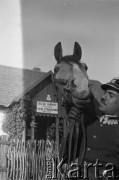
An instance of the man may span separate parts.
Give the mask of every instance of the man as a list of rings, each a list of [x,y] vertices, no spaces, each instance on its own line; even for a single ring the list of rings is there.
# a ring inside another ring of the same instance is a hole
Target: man
[[[105,92],[105,93],[102,98],[98,108],[101,111],[102,115],[101,117],[95,115],[95,107],[93,102],[88,100],[83,100],[77,99],[77,107],[85,109],[87,109],[85,113],[90,111],[91,112],[85,123],[86,135],[87,140],[86,141],[86,148],[84,158],[84,163],[85,167],[83,170],[83,177],[84,179],[88,178],[92,180],[95,179],[100,178],[104,179],[108,178],[115,179],[119,179],[119,175],[118,171],[119,167],[119,78],[115,78],[110,81],[110,82],[106,84],[102,84],[101,87]],[[77,108],[72,108],[69,115],[70,118],[74,118],[77,116],[78,110]],[[85,174],[87,170],[89,174]]]

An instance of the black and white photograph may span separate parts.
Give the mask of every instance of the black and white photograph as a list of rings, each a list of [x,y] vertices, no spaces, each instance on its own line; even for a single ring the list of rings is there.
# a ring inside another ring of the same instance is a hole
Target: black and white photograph
[[[87,179],[92,180],[100,179],[105,180],[115,180],[119,179],[119,0],[0,0],[0,180],[66,180],[66,179],[73,180]]]

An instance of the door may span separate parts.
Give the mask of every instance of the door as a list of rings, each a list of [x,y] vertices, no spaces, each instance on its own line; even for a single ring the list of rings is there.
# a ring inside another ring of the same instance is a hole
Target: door
[[[40,139],[44,139],[44,141],[47,137],[47,133],[46,133],[48,128],[54,123],[54,127],[55,125],[55,117],[40,116],[36,116],[35,119],[36,126],[35,131],[35,139],[40,140]]]

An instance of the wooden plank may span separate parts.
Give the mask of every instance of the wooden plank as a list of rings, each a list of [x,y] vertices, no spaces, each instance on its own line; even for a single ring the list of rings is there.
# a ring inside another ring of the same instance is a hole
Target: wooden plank
[[[35,117],[36,116],[32,115],[32,120],[30,125],[31,127],[31,140],[34,141],[35,135]]]
[[[2,136],[0,141],[4,143],[0,143],[0,180],[7,180],[7,163],[6,159],[7,159],[8,145],[5,143],[8,142],[8,137],[6,136]]]
[[[58,152],[59,154],[59,118],[57,116],[56,121],[56,151],[59,156]]]
[[[49,147],[46,146],[46,141],[42,140],[38,141],[40,142],[32,141],[31,140],[26,144],[18,140],[17,141],[16,143],[6,141],[4,139],[0,141],[4,143],[0,145],[0,180],[5,180],[10,179],[15,180],[20,179],[20,180],[24,179],[29,180],[31,176],[32,176],[34,180],[37,179],[45,180],[46,174],[46,152],[48,149],[45,148],[49,148],[49,152],[51,154],[52,158],[56,158],[55,159],[58,157],[59,139],[59,134],[58,129],[59,119],[57,119],[57,144],[55,148],[54,143],[50,142],[49,143]],[[17,146],[13,146],[13,144],[15,145]],[[6,142],[8,143],[6,144],[5,144]],[[38,153],[37,151],[38,149]]]
[[[0,167],[0,172],[6,172],[7,171],[7,167]]]
[[[0,139],[0,144],[5,145],[11,145],[15,146],[17,144],[14,142],[7,141],[1,140]]]

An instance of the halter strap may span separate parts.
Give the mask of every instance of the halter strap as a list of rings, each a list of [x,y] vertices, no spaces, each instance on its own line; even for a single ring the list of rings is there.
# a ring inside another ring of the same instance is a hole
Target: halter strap
[[[73,134],[74,132],[75,134],[75,140],[73,140],[74,141],[73,156],[73,163],[76,159],[77,151],[79,138],[80,128],[81,126],[83,134],[83,135],[81,143],[80,150],[78,153],[78,163],[80,166],[84,158],[86,146],[86,136],[84,124],[84,115],[81,115],[81,119],[79,121],[73,120],[71,120],[67,131],[66,130],[66,135],[67,136],[63,137],[62,141],[61,152],[61,156],[60,158],[62,159],[65,152],[67,142],[69,139],[68,154],[68,158],[67,156],[68,167],[70,166],[71,160],[71,155]],[[66,160],[64,159],[63,159],[64,161]],[[66,158],[65,156],[64,158]]]

